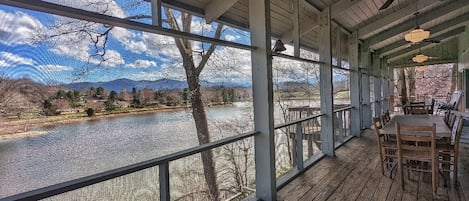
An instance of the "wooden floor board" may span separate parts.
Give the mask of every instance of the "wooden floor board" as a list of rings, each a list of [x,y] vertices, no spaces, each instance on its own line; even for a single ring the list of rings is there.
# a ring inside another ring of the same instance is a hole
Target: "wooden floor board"
[[[445,187],[441,176],[437,195],[433,195],[431,185],[431,177],[427,174],[410,173],[411,178],[409,181],[405,175],[405,189],[401,190],[399,177],[390,178],[381,174],[381,171],[375,138],[370,129],[363,133],[362,137],[353,139],[337,150],[335,157],[326,157],[297,178],[278,191],[278,200],[292,201],[295,200],[354,200],[359,201],[374,200],[378,201],[383,200],[389,201],[416,200],[435,200],[466,201],[469,194],[469,175],[468,166],[463,166],[469,163],[469,149],[467,149],[466,157],[460,157],[465,161],[460,164],[460,170],[459,175],[460,185],[453,187],[451,184]]]
[[[381,170],[381,166],[377,163],[374,170],[371,170],[372,172],[371,176],[367,180],[365,185],[357,199],[354,200],[361,201],[373,201],[377,199],[373,197],[381,192],[378,191],[378,188],[382,182],[381,183],[382,175]]]

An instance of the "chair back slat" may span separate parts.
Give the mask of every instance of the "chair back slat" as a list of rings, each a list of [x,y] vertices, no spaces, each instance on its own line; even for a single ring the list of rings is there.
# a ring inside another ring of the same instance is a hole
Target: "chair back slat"
[[[409,142],[410,141],[418,143],[426,142],[431,143],[427,150],[434,150],[436,147],[436,124],[431,125],[433,126],[411,125],[402,125],[398,122],[397,121],[396,126],[397,144],[398,150],[405,150],[410,147],[406,146],[402,146],[402,142],[405,141]],[[427,136],[422,134],[427,133]],[[416,150],[413,148],[409,150]],[[415,132],[414,136],[412,133]],[[418,149],[422,149],[424,148],[420,148]]]
[[[452,144],[456,145],[457,147],[459,144],[459,142],[461,137],[462,131],[464,124],[464,118],[461,116],[457,116],[452,129],[451,136],[451,140]]]

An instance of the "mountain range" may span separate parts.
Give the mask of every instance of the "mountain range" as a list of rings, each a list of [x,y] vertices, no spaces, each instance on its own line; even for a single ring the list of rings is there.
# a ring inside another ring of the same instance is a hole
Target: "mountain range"
[[[125,88],[127,91],[131,91],[134,86],[137,90],[146,88],[154,90],[173,89],[182,89],[187,88],[187,81],[182,81],[163,78],[165,79],[154,80],[156,81],[142,80],[138,81],[127,79],[120,79],[104,82],[81,82],[66,84],[65,86],[70,89],[74,89],[79,90],[88,88],[93,87],[101,87],[105,89],[110,91],[114,91],[118,92]],[[237,83],[217,82],[213,82],[201,81],[201,85],[205,87],[223,86],[228,87],[247,87],[251,84],[243,83]]]

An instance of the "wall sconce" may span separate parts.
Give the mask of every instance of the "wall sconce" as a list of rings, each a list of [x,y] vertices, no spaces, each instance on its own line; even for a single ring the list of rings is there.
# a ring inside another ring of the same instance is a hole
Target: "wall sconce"
[[[276,41],[274,46],[271,51],[272,55],[274,56],[278,55],[282,52],[286,50],[286,48],[281,40],[280,39]]]

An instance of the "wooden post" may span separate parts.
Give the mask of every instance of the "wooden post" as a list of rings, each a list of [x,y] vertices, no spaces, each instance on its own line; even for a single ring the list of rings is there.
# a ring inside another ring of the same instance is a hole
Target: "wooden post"
[[[169,201],[170,199],[170,192],[169,173],[169,164],[170,163],[166,162],[159,165],[159,180],[160,196],[160,200],[163,201]]]
[[[300,34],[299,15],[299,1],[301,0],[293,0],[293,17],[292,22],[293,26],[293,30],[292,37],[293,35],[294,52],[294,56],[296,57],[300,57]],[[289,41],[285,41],[283,42],[287,42]]]
[[[350,99],[352,108],[350,113],[351,127],[351,135],[358,137],[362,136],[361,135],[361,123],[362,115],[360,115],[361,107],[360,101],[361,95],[360,84],[361,78],[360,80],[359,65],[359,53],[358,36],[357,32],[353,32],[349,39],[350,59],[350,67],[352,71],[350,71]]]
[[[370,79],[369,75],[370,73],[369,69],[370,61],[370,52],[368,51],[368,47],[363,47],[362,45],[361,50],[361,61],[360,59],[361,65],[361,89],[362,95],[361,99],[362,107],[362,127],[365,128],[370,128],[371,126],[371,114],[370,93]]]
[[[319,56],[322,63],[320,66],[320,97],[321,113],[324,114],[321,118],[321,149],[324,154],[331,156],[335,155],[334,139],[333,112],[332,70],[332,63],[331,22],[331,18],[330,7],[323,10],[320,14],[320,25]]]
[[[296,144],[295,148],[296,158],[295,157],[296,166],[298,170],[302,170],[304,168],[303,159],[303,136],[302,127],[301,123],[297,123],[296,126],[296,134],[295,138]]]
[[[161,5],[161,0],[151,0],[151,5],[152,19],[152,23],[153,25],[161,27],[162,25]]]
[[[372,66],[374,78],[374,98],[375,102],[374,107],[374,112],[375,112],[374,116],[378,117],[381,116],[382,112],[381,110],[382,106],[381,87],[381,82],[382,78],[381,73],[381,68],[379,54],[380,53],[376,52],[374,53],[373,54],[373,64]]]
[[[271,44],[270,0],[249,0],[249,16],[251,39],[251,45],[257,48],[251,51],[253,93],[254,115],[254,122],[255,130],[259,132],[255,137],[255,141],[256,197],[259,200],[276,200],[275,156],[274,135],[273,100],[272,65]]]

